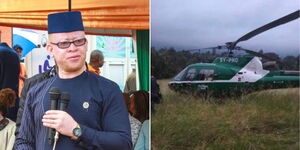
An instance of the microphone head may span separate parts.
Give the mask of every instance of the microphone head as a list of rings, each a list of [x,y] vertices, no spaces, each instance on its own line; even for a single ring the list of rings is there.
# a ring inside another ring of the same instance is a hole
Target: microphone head
[[[57,99],[58,99],[61,93],[59,88],[57,87],[52,87],[49,92],[50,98],[50,99],[54,99],[52,100]]]

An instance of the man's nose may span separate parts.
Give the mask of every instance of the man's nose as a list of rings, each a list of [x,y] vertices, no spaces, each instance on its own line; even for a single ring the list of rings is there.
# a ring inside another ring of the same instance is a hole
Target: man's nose
[[[71,43],[68,49],[68,51],[72,51],[77,50],[77,46],[74,45],[74,43]]]

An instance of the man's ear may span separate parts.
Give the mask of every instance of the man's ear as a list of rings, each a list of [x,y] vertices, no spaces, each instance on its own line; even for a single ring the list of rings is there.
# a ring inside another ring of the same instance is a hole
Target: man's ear
[[[46,47],[46,49],[50,56],[53,57],[54,56],[53,52],[53,48],[51,44],[50,46],[49,43]]]

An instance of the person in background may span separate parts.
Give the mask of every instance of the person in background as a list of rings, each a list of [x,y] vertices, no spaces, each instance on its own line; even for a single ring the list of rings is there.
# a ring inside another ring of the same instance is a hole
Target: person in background
[[[18,94],[19,98],[21,96],[21,92],[24,86],[25,79],[27,78],[25,65],[24,62],[22,62],[20,63],[20,67],[19,82],[19,89]],[[13,48],[17,53],[19,56],[20,60],[21,60],[23,48],[21,46],[17,45],[16,44]]]
[[[90,57],[90,61],[88,65],[88,69],[89,71],[94,73],[98,75],[100,75],[101,72],[100,69],[103,65],[104,63],[104,58],[103,53],[99,50],[95,50],[91,52]]]
[[[157,104],[161,103],[162,96],[161,96],[159,84],[157,82],[156,78],[153,76],[151,76],[151,113],[155,113],[156,112],[155,108],[155,104]]]
[[[129,110],[133,117],[137,119],[142,123],[146,120],[150,119],[149,118],[149,93],[146,91],[139,90],[141,91],[136,91],[131,94],[130,97],[130,108]]]
[[[154,68],[155,67],[151,66],[151,113],[154,114],[155,114],[156,110],[155,109],[155,104],[157,104],[161,103],[162,96],[160,90],[159,84],[158,84],[156,79],[154,75],[153,76],[154,72]]]
[[[129,117],[129,118],[131,129],[132,143],[134,147],[136,143],[138,138],[141,127],[141,125],[142,125],[140,121],[133,117],[132,116],[129,112]],[[129,111],[130,105],[130,97],[129,93],[123,93],[123,95],[125,102],[126,105],[128,110]]]
[[[15,91],[9,88],[5,88],[5,89],[0,90],[0,149],[3,150],[12,150],[14,144],[15,138],[14,131],[15,133],[15,122],[14,122],[6,117],[7,110],[9,107],[13,107],[15,105],[15,101],[17,97]]]
[[[143,124],[142,125],[140,133],[136,144],[134,148],[134,150],[147,150],[151,149],[149,147],[149,120],[145,120]]]
[[[14,45],[13,48],[16,52],[18,55],[20,59],[20,61],[21,61],[23,49],[20,45]]]
[[[15,91],[17,95],[18,91],[19,78],[20,66],[20,61],[17,53],[5,43],[0,43],[0,90],[5,88],[9,88]],[[14,121],[16,120],[19,102],[19,100],[17,97],[15,107],[13,107],[9,108],[6,114],[6,117],[9,118]]]
[[[125,93],[129,93],[133,92],[137,90],[136,87],[136,69],[134,68],[133,67],[132,71],[128,76],[126,80],[124,91]]]

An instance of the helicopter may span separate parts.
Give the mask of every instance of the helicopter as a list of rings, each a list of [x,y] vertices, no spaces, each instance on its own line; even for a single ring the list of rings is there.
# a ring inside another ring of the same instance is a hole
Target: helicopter
[[[298,9],[297,11],[269,23],[246,34],[234,42],[228,42],[224,45],[200,49],[193,49],[190,51],[197,51],[210,49],[215,50],[227,49],[228,53],[226,57],[218,57],[211,63],[198,63],[189,65],[174,77],[168,84],[169,88],[177,92],[186,93],[194,93],[197,95],[229,96],[245,94],[254,91],[266,89],[284,88],[293,87],[299,87],[300,79],[300,71],[275,70],[267,69],[269,67],[281,62],[277,59],[270,57],[258,52],[237,46],[239,42],[247,40],[257,35],[270,29],[289,22],[299,18],[300,11]],[[233,56],[234,51],[244,51],[252,56]],[[269,60],[271,60],[264,63],[262,62],[262,58]]]

